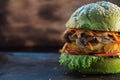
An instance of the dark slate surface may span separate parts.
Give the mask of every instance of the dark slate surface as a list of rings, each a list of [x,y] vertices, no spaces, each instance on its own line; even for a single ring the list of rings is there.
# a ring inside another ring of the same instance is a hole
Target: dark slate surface
[[[58,61],[59,59],[60,54],[50,53],[38,53],[40,54],[36,53],[9,53],[10,55],[9,60],[6,64],[2,64],[0,67],[0,80],[120,80],[120,74],[110,75],[92,75],[80,74],[80,73],[76,71],[72,71],[64,67],[60,66]]]

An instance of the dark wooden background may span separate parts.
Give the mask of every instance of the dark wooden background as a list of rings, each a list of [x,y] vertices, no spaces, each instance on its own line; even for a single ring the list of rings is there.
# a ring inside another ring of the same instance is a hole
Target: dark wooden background
[[[79,7],[88,3],[99,1],[101,0],[0,0],[0,50],[4,51],[8,50],[9,51],[42,51],[40,50],[48,51],[52,49],[57,50],[63,45],[60,37],[62,33],[65,29],[65,24],[66,22],[69,18],[72,13],[73,12]],[[118,0],[106,0],[112,2],[118,5],[120,5],[120,1]]]

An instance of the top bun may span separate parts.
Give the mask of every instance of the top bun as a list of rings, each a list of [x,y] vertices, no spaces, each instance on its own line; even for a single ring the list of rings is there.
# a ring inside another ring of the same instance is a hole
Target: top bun
[[[69,28],[75,28],[79,29],[92,30],[107,31],[115,31],[120,32],[120,7],[112,3],[105,1],[99,1],[101,2],[92,3],[85,5],[79,8],[72,14],[70,18],[66,24],[66,27]]]

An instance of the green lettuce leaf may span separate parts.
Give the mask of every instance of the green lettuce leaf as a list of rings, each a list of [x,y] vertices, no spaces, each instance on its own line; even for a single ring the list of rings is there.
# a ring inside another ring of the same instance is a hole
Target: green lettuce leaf
[[[87,55],[71,55],[66,53],[62,53],[59,60],[60,64],[61,65],[63,66],[67,66],[71,69],[78,69],[85,68],[83,69],[91,67],[92,63],[95,63],[98,62],[96,63],[101,62],[103,61],[103,63],[105,59],[108,58],[108,57],[98,57],[90,55],[89,56]],[[120,59],[120,56],[115,56],[117,57],[113,57],[111,58],[116,58]],[[109,57],[109,58],[110,58],[111,57]]]

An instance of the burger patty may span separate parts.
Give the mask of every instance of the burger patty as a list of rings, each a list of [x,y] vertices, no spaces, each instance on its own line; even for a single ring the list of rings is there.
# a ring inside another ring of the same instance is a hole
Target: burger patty
[[[68,43],[66,49],[66,50],[69,49],[73,51],[78,52],[80,54],[93,54],[104,53],[119,52],[120,52],[120,45],[119,47],[120,43],[119,45],[120,34],[118,32],[114,32],[98,31],[83,30],[81,29],[69,29],[65,31],[64,34],[63,39],[64,37],[64,41]]]
[[[83,48],[79,46],[74,42],[70,43],[68,43],[68,47],[67,48],[73,51],[79,52],[77,53],[80,54],[84,55],[88,54],[93,55],[94,54],[98,54],[103,53],[101,54],[105,53],[118,52],[120,52],[120,49],[117,43],[116,42],[112,42],[108,44],[104,44],[100,43],[93,45],[92,45],[94,49],[92,50],[88,48],[90,47],[86,48]]]

